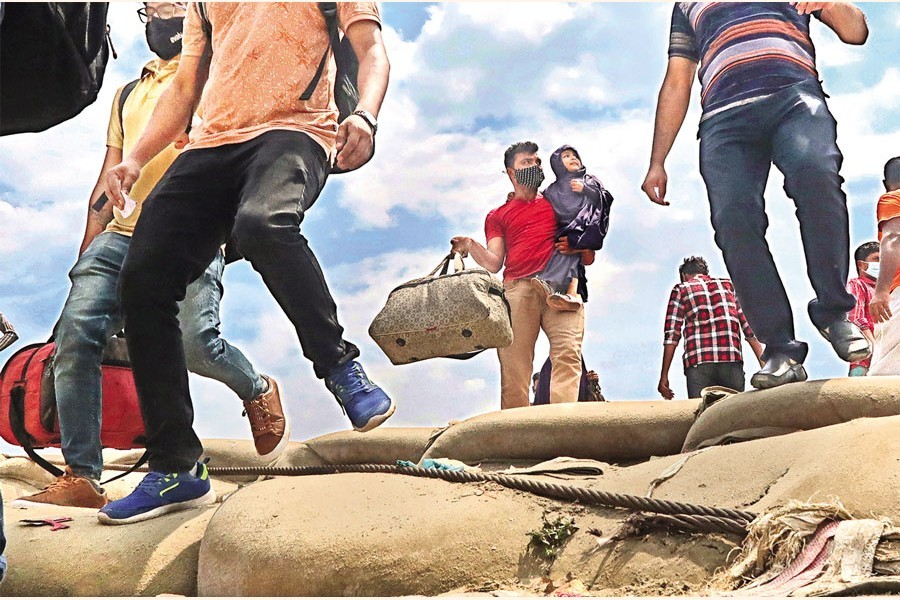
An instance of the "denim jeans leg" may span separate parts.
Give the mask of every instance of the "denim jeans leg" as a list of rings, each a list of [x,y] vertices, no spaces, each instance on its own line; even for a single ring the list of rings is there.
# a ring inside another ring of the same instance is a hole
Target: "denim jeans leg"
[[[846,291],[849,263],[849,225],[846,197],[841,187],[843,180],[839,173],[843,158],[836,144],[836,123],[827,106],[819,85],[797,86],[793,93],[782,101],[779,124],[773,135],[773,161],[785,178],[784,191],[795,203],[810,282],[816,294],[816,300],[809,309],[816,327],[823,328],[846,315],[855,305],[854,297]]]
[[[219,308],[223,293],[222,278],[224,267],[224,255],[219,252],[202,275],[188,286],[185,299],[179,303],[179,319],[182,335],[187,369],[193,373],[220,381],[232,389],[241,400],[250,400],[261,394],[266,384],[250,362],[240,350],[221,337]]]
[[[78,260],[70,273],[72,285],[54,334],[56,349],[53,367],[63,454],[67,465],[77,474],[98,479],[102,470],[102,445],[100,440],[102,391],[101,382],[101,356],[107,341],[121,326],[122,322],[116,288],[120,271],[131,239],[121,234],[108,232],[96,237]]]
[[[343,338],[343,329],[338,320],[336,306],[317,260],[301,230],[301,223],[318,196],[328,176],[328,163],[324,150],[309,136],[300,132],[275,130],[268,132],[246,143],[247,151],[252,153],[245,163],[239,203],[236,214],[232,236],[240,252],[261,275],[265,284],[295,328],[304,356],[312,362],[316,376],[324,379],[332,369],[360,355],[357,347]]]
[[[766,345],[766,358],[773,353],[784,353],[801,363],[808,352],[805,344],[794,340],[793,317],[789,300],[765,238],[768,222],[765,207],[764,191],[771,165],[771,148],[765,132],[767,112],[765,107],[754,105],[721,113],[701,124],[700,170],[707,188],[716,243],[722,251],[729,274],[748,320],[759,340]]]

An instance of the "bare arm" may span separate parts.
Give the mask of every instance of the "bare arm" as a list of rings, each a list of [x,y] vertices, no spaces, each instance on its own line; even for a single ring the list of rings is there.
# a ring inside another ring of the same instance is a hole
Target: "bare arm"
[[[764,349],[761,343],[755,337],[751,337],[746,339],[747,341],[756,356],[757,359],[761,366],[764,366],[764,362],[762,357]]]
[[[792,3],[800,14],[809,14],[817,10],[821,10],[821,21],[835,32],[841,41],[848,44],[857,45],[864,44],[868,36],[868,29],[865,15],[859,8],[848,2],[797,2]]]
[[[127,193],[138,178],[144,165],[180,136],[191,119],[209,74],[210,52],[207,45],[207,51],[202,57],[190,56],[182,56],[172,84],[165,90],[158,101],[148,124],[135,146],[124,160],[109,171],[106,179],[107,193],[110,198],[120,209],[124,208],[123,192]]]
[[[346,35],[350,42],[359,61],[358,81],[360,98],[357,109],[366,111],[377,117],[388,86],[390,66],[379,26],[375,21],[363,20],[351,24],[346,31]],[[374,135],[366,122],[360,116],[350,116],[341,123],[337,135],[336,143],[338,168],[348,169],[359,165],[369,157],[374,139]]]
[[[668,375],[677,345],[678,344],[665,344],[664,347],[661,372],[657,390],[664,399],[670,400],[674,398],[674,393],[671,389],[669,384]]]
[[[487,248],[472,238],[462,236],[458,236],[451,239],[451,247],[454,252],[458,252],[465,256],[470,254],[475,261],[481,266],[492,273],[497,273],[502,268],[505,257],[505,240],[501,237],[495,237],[488,240]]]
[[[676,56],[669,59],[666,73],[658,99],[649,171],[641,188],[653,202],[663,205],[670,204],[665,201],[667,180],[664,164],[682,125],[689,105],[691,88],[697,64],[687,58]]]
[[[122,149],[108,146],[99,176],[89,198],[86,223],[84,236],[79,249],[78,256],[80,257],[96,236],[102,232],[113,217],[112,204],[108,202],[98,211],[91,208],[103,193],[105,189],[106,174],[109,169],[120,162],[122,158]]]
[[[871,315],[875,323],[883,323],[892,317],[890,306],[890,286],[900,265],[900,217],[895,217],[881,224],[882,236],[880,248],[880,270],[872,300],[869,306]]]

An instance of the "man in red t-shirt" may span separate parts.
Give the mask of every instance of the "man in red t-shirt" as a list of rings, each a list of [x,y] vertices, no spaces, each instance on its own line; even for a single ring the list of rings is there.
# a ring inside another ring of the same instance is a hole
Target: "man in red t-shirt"
[[[512,144],[505,152],[504,163],[514,191],[503,205],[491,211],[485,219],[486,247],[469,237],[458,236],[451,239],[453,251],[466,255],[470,253],[477,263],[492,273],[497,273],[503,267],[504,289],[510,305],[514,340],[509,347],[497,349],[501,367],[501,409],[529,406],[529,384],[533,370],[534,346],[541,328],[550,340],[550,356],[552,364],[550,403],[577,402],[581,371],[581,353],[584,325],[584,306],[574,311],[557,311],[547,305],[548,287],[533,277],[543,269],[554,250],[556,222],[553,206],[537,191],[544,178],[537,152],[538,146],[531,141]]]

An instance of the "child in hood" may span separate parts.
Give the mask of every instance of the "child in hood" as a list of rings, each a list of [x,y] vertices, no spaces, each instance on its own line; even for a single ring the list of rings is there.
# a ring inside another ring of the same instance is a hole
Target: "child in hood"
[[[612,196],[595,176],[588,174],[576,149],[564,144],[551,155],[550,164],[557,178],[543,193],[553,207],[560,232],[558,236],[562,246],[562,251],[557,247],[544,269],[534,277],[546,284],[552,293],[547,298],[547,304],[556,310],[576,311],[583,304],[586,288],[582,284],[582,296],[579,292],[579,269],[583,273],[582,265],[591,265],[594,260],[594,250],[599,249],[608,227],[609,206],[612,201]],[[576,253],[564,253],[573,249]]]

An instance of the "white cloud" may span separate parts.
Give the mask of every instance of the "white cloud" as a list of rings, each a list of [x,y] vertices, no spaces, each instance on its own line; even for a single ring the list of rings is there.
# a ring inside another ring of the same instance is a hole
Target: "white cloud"
[[[576,10],[572,5],[559,3],[524,3],[512,8],[509,3],[461,3],[453,7],[457,15],[465,18],[475,25],[489,30],[502,38],[511,38],[530,40],[535,44],[539,44],[541,39],[556,28],[574,17]]]
[[[816,49],[816,62],[819,67],[842,67],[863,61],[865,53],[862,47],[845,44],[830,29],[824,28],[813,28],[811,32]]]

